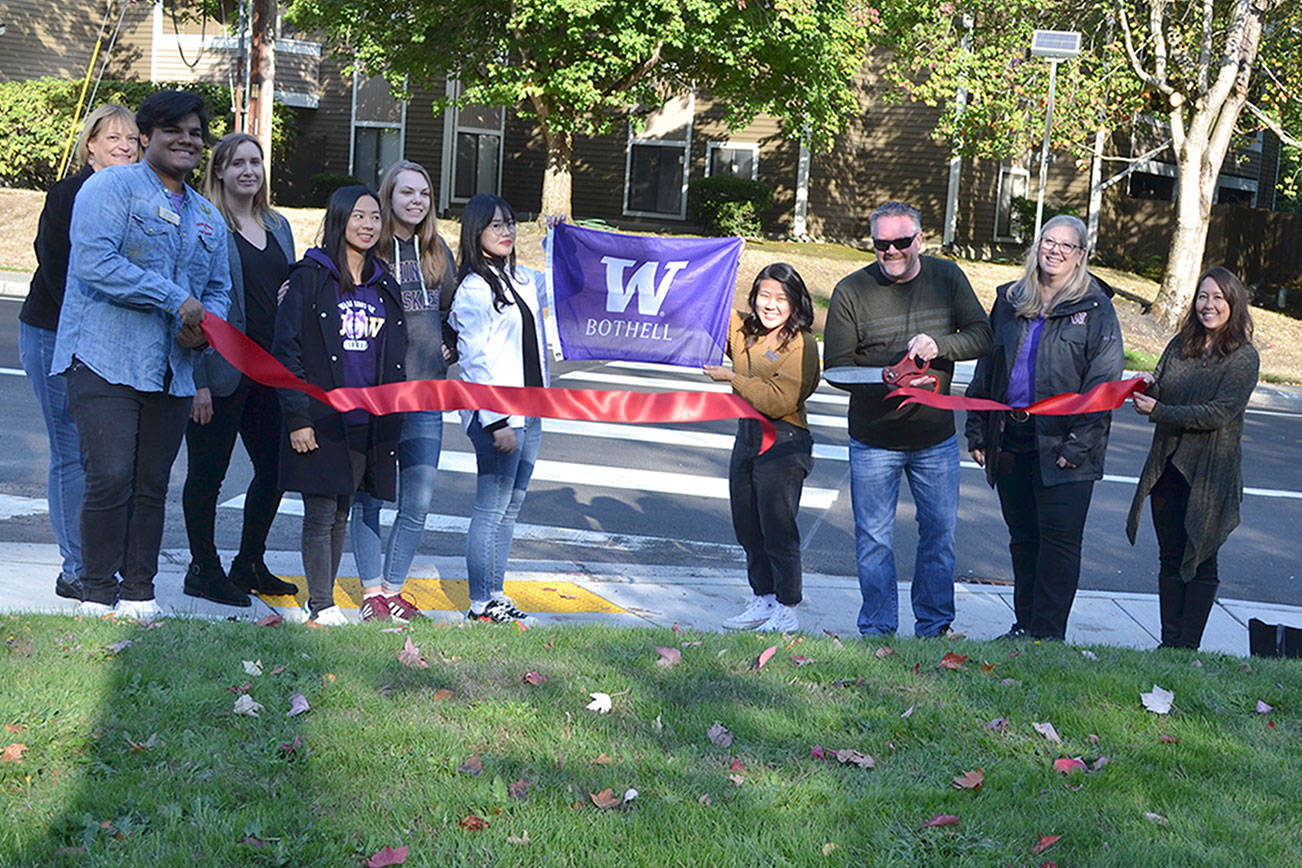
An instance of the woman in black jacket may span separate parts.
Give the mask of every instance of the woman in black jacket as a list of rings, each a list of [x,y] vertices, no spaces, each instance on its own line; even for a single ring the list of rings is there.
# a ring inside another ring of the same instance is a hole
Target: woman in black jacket
[[[1101,478],[1111,417],[1108,412],[1061,416],[1033,415],[1017,410],[968,412],[966,430],[970,453],[997,491],[1009,533],[1015,585],[1014,596],[1015,622],[1004,638],[1063,639],[1079,578],[1082,538],[1094,482]],[[1119,323],[1106,291],[1088,274],[1086,228],[1080,219],[1064,214],[1047,221],[1027,255],[1023,279],[1000,287],[990,317],[994,340],[991,351],[979,361],[966,396],[995,399],[1018,409],[1061,392],[1081,393],[1120,376],[1124,361]]]
[[[273,353],[293,374],[326,390],[342,387],[364,387],[404,380],[403,362],[406,352],[405,321],[397,284],[374,251],[381,227],[378,195],[362,186],[349,186],[337,190],[328,202],[320,247],[310,249],[291,271],[286,292],[277,313]],[[280,398],[287,436],[280,449],[280,483],[283,490],[303,493],[302,557],[309,595],[310,618],[320,626],[338,626],[349,622],[334,601],[333,587],[345,539],[352,494],[359,489],[390,502],[396,498],[396,451],[401,417],[396,414],[375,417],[364,410],[338,411],[295,390],[282,390]]]

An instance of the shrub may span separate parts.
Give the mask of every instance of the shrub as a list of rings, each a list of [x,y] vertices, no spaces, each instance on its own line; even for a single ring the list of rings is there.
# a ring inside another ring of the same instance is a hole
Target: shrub
[[[1012,223],[1015,236],[1028,243],[1032,241],[1035,231],[1035,218],[1038,200],[1026,197],[1014,196],[1012,200]],[[1077,209],[1062,205],[1057,205],[1046,199],[1042,219],[1042,223],[1062,214],[1073,216],[1080,216]]]
[[[689,189],[689,197],[695,218],[709,233],[722,236],[756,237],[762,233],[761,213],[772,203],[772,191],[760,181],[726,176],[704,178],[691,182]]]
[[[82,86],[82,81],[47,77],[22,81],[0,82],[0,128],[7,131],[0,139],[0,185],[46,190],[56,181],[60,161],[71,132],[74,138],[81,128],[73,129],[72,120]],[[105,79],[100,84],[93,106],[83,106],[82,118],[89,109],[102,104],[115,103],[133,108],[149,94],[162,89],[181,89],[197,93],[203,97],[210,113],[210,128],[214,141],[233,127],[234,116],[230,104],[230,92],[227,86],[203,82],[179,82],[157,83]],[[283,160],[294,146],[296,117],[288,106],[275,105],[273,112],[272,161]],[[197,185],[200,179],[196,176],[191,182]]]
[[[325,207],[331,195],[339,188],[351,185],[362,185],[361,181],[355,177],[345,173],[323,172],[311,176],[308,182],[307,202],[310,206],[319,207]]]

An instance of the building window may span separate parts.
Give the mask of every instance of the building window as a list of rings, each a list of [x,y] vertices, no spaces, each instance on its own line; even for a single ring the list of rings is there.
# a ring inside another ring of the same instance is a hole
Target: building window
[[[1258,185],[1255,179],[1233,176],[1222,175],[1219,179],[1214,202],[1218,204],[1232,204],[1247,207],[1256,207]]]
[[[504,108],[468,105],[448,112],[445,127],[445,161],[452,201],[463,203],[479,193],[500,193],[505,113]],[[447,92],[450,97],[460,96],[460,84],[454,80],[448,82]]]
[[[1027,199],[1029,188],[1029,170],[1021,166],[1013,165],[1001,165],[995,220],[995,240],[1012,242],[1023,241],[1023,227],[1020,226],[1014,201]]]
[[[1175,177],[1165,175],[1139,171],[1134,171],[1128,177],[1127,193],[1132,198],[1163,201],[1175,201]]]
[[[377,189],[386,168],[402,157],[402,131],[398,128],[365,126],[357,125],[354,130],[354,145],[353,176],[372,189]]]
[[[689,94],[671,100],[650,114],[641,130],[635,134],[631,124],[627,146],[624,213],[628,215],[680,220],[686,219],[687,168],[690,151],[695,95]]]
[[[752,180],[757,180],[759,144],[741,143],[729,143],[709,142],[707,148],[706,177],[737,177]]]
[[[393,97],[387,81],[379,76],[364,78],[355,72],[353,80],[352,128],[353,132],[350,148],[350,173],[363,183],[375,189],[388,166],[402,158],[405,134],[406,102]]]

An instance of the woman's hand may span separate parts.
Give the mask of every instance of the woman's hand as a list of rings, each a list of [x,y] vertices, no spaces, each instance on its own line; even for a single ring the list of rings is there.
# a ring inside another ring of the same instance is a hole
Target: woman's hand
[[[494,448],[500,452],[508,454],[514,452],[517,446],[516,436],[514,430],[507,425],[492,432]]]
[[[1150,415],[1157,403],[1156,399],[1141,393],[1133,393],[1131,396],[1136,412],[1145,416]]]
[[[295,452],[303,454],[316,450],[318,446],[313,427],[307,426],[289,432],[290,443]]]
[[[213,417],[213,404],[210,387],[201,387],[196,389],[196,393],[193,400],[190,419],[197,424],[205,425],[211,422]]]
[[[715,381],[724,382],[732,382],[735,375],[733,371],[725,366],[715,365],[707,365],[703,367],[703,373]]]
[[[975,463],[980,467],[985,468],[985,454],[983,449],[970,449],[970,455]]]
[[[1056,462],[1058,468],[1063,469],[1073,469],[1077,467],[1077,465],[1073,464],[1063,457],[1059,456]]]

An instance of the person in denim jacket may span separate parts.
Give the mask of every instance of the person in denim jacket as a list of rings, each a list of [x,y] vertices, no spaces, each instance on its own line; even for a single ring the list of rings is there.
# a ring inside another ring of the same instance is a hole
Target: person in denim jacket
[[[136,115],[145,157],[135,165],[111,167],[88,178],[75,200],[70,232],[72,246],[66,292],[58,326],[52,372],[67,372],[69,408],[79,431],[86,483],[81,515],[83,614],[104,615],[116,608],[118,615],[147,619],[159,613],[153,595],[169,474],[181,441],[195,391],[193,371],[197,350],[206,344],[199,325],[207,311],[223,317],[228,310],[230,281],[225,224],[218,209],[184,182],[199,163],[208,133],[208,118],[200,96],[180,91],[161,91],[143,100]]]

